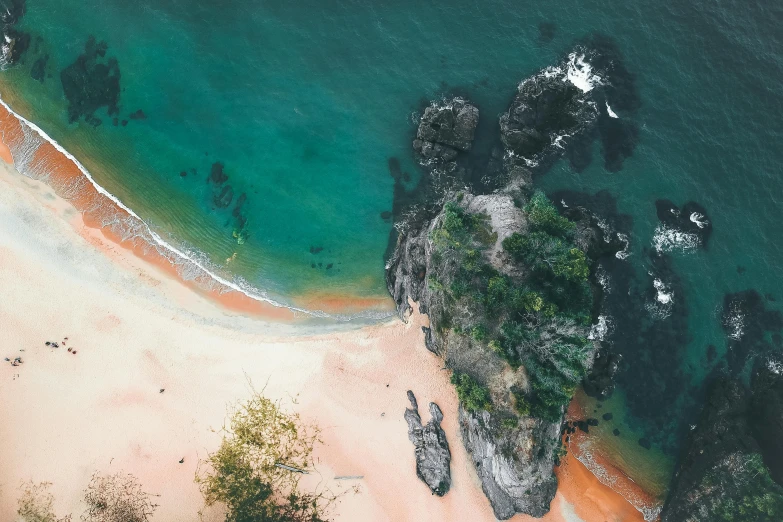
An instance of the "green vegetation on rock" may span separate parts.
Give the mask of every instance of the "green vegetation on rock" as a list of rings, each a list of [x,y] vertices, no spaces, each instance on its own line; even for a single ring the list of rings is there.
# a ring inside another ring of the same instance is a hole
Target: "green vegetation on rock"
[[[507,257],[502,271],[491,264],[486,253],[496,240],[485,215],[468,213],[456,200],[445,204],[440,224],[430,233],[434,249],[428,284],[430,290],[444,296],[437,324],[440,329],[466,336],[503,358],[514,368],[525,366],[530,389],[513,394],[517,413],[556,422],[588,369],[593,343],[586,338],[591,318],[592,294],[589,282],[590,267],[586,254],[574,244],[575,224],[561,215],[543,193],[536,191],[524,207],[530,231],[526,233],[514,232],[502,242]],[[465,373],[455,373],[452,378],[462,402],[468,410],[486,409],[490,399],[488,393],[477,392],[482,387]]]
[[[759,454],[755,453],[749,456],[743,456],[748,459],[740,466],[730,466],[731,473],[721,467],[707,475],[704,482],[707,490],[714,489],[728,491],[732,493],[721,496],[710,508],[710,520],[733,522],[770,522],[783,520],[783,489],[773,481]]]
[[[451,383],[455,385],[458,397],[460,401],[468,411],[486,410],[491,408],[490,394],[487,388],[482,386],[467,374],[454,371],[451,377]]]

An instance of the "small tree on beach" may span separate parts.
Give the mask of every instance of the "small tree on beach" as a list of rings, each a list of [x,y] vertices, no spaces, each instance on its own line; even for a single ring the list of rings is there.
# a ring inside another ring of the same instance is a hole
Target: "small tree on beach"
[[[324,513],[337,498],[328,491],[302,491],[299,486],[301,472],[311,468],[313,447],[318,443],[320,430],[315,426],[304,423],[297,414],[290,414],[281,410],[279,403],[255,393],[250,399],[237,405],[230,413],[229,425],[222,428],[223,439],[219,449],[200,462],[196,477],[207,506],[221,504],[226,507],[226,522],[322,522],[326,520]]]
[[[143,491],[141,485],[133,475],[127,474],[101,475],[95,472],[85,491],[84,500],[88,508],[80,519],[85,522],[149,522],[157,506],[151,501],[152,495]]]
[[[50,482],[42,482],[37,484],[30,481],[22,485],[23,492],[21,496],[18,500],[18,508],[17,513],[24,522],[70,522],[72,516],[68,515],[62,518],[58,518],[53,510],[54,496],[49,492]]]

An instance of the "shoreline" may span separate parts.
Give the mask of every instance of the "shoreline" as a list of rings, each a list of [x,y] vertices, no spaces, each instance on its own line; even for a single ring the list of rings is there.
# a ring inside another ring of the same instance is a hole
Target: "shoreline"
[[[49,184],[18,174],[11,163],[0,171],[0,215],[5,214],[0,242],[0,278],[8,295],[0,305],[0,316],[11,328],[3,336],[4,357],[23,349],[24,365],[1,367],[0,415],[15,421],[0,428],[0,444],[12,450],[6,471],[0,472],[0,514],[11,516],[21,480],[52,481],[58,512],[76,511],[79,495],[92,471],[135,473],[149,491],[161,495],[156,520],[194,520],[202,501],[193,480],[195,463],[219,441],[213,431],[225,417],[227,405],[248,397],[251,383],[258,386],[322,428],[325,444],[316,451],[319,477],[338,491],[348,491],[334,513],[338,520],[418,520],[424,512],[444,520],[495,520],[458,433],[456,396],[440,360],[425,349],[420,329],[427,319],[416,312],[406,325],[396,318],[350,331],[337,324],[320,325],[318,334],[304,322],[230,306],[182,278],[171,264],[154,263],[133,240],[111,235],[100,225],[103,207],[90,207],[91,199],[77,192],[65,200]],[[556,471],[560,484],[550,512],[542,520],[517,514],[514,521],[568,521],[641,520],[639,512],[569,455]],[[414,455],[402,414],[407,404],[406,389],[412,389],[421,402],[437,401],[446,416],[443,424],[452,450],[452,491],[444,498],[433,497],[415,475]],[[77,356],[45,347],[43,340],[69,335],[80,346]],[[333,480],[338,475],[363,475],[358,484]],[[13,147],[0,148],[0,158],[13,160]],[[53,180],[66,187],[73,168]],[[9,113],[0,118],[0,131],[6,138]],[[211,513],[204,520],[219,520],[219,514]],[[187,465],[176,464],[183,454]]]
[[[39,127],[14,111],[4,100],[0,99],[0,132],[6,163],[10,157],[15,167],[28,177],[43,180],[61,197],[70,201],[82,214],[84,225],[98,229],[110,240],[180,279],[194,290],[209,296],[228,309],[238,313],[256,315],[279,321],[294,321],[307,317],[342,321],[383,319],[394,314],[388,299],[315,293],[292,298],[294,302],[302,305],[281,303],[265,296],[261,291],[224,278],[208,267],[191,252],[187,252],[167,242],[130,208],[96,182],[90,173],[79,161]]]

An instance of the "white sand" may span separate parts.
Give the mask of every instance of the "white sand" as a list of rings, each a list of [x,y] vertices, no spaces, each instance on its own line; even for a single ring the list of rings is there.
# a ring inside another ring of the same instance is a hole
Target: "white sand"
[[[193,480],[198,459],[217,447],[220,438],[210,430],[222,426],[227,406],[250,395],[250,383],[322,427],[325,443],[317,452],[317,470],[331,489],[348,491],[333,514],[336,520],[495,520],[460,441],[456,420],[456,398],[440,361],[423,347],[420,315],[406,325],[399,322],[309,337],[291,335],[292,328],[229,314],[80,224],[80,215],[42,183],[30,181],[4,165],[0,173],[0,521],[14,520],[21,481],[51,481],[58,514],[82,514],[81,495],[92,473],[128,472],[137,476],[147,490],[158,495],[154,521],[197,521],[202,499]],[[415,474],[414,456],[403,417],[407,388],[415,392],[425,414],[427,401],[434,400],[442,407],[452,452],[453,489],[445,498],[434,497]],[[67,336],[77,355],[44,346],[45,340],[60,341]],[[363,475],[360,481],[333,481],[334,475]],[[1,359],[22,356],[24,363],[16,368]],[[211,511],[204,520],[220,520],[220,512]]]

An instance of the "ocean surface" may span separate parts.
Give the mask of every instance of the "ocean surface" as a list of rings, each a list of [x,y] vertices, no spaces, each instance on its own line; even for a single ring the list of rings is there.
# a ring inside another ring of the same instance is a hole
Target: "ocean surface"
[[[615,108],[617,118],[630,120],[638,131],[633,152],[619,168],[606,169],[596,142],[592,163],[578,173],[564,160],[535,180],[548,193],[569,190],[593,194],[606,190],[611,204],[602,208],[627,227],[628,257],[605,269],[622,293],[635,288],[634,310],[647,309],[649,317],[608,317],[608,338],[623,357],[616,408],[624,411],[621,439],[635,449],[623,457],[628,476],[657,476],[658,490],[664,491],[682,436],[698,408],[701,380],[719,364],[747,373],[749,357],[726,356],[732,332],[724,323],[753,328],[753,344],[738,348],[749,353],[780,348],[780,328],[748,319],[748,312],[724,315],[725,295],[754,288],[762,298],[737,309],[776,311],[783,300],[781,212],[783,196],[783,3],[751,1],[594,0],[445,2],[333,0],[303,1],[198,0],[28,0],[14,30],[30,33],[29,47],[18,62],[0,72],[0,96],[80,160],[98,183],[142,217],[165,241],[198,255],[213,271],[284,303],[294,303],[313,293],[360,297],[384,297],[384,256],[389,238],[394,183],[388,161],[395,157],[413,185],[420,174],[410,152],[416,117],[428,100],[455,93],[468,97],[481,111],[477,147],[497,134],[497,116],[507,108],[519,81],[563,59],[580,39],[597,32],[612,39],[632,77],[641,104],[631,113]],[[655,208],[658,199],[701,204],[713,228],[708,243],[662,229]],[[108,102],[93,108],[68,89],[69,75],[82,66],[100,80],[90,87]],[[639,325],[639,336],[624,335],[622,325]],[[11,12],[24,2],[0,0]]]

